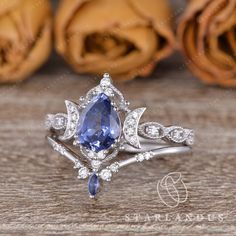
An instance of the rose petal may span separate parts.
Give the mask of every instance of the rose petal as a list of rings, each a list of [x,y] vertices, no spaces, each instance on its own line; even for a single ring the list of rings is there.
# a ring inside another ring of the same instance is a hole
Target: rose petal
[[[44,0],[40,1],[40,5],[37,1],[25,0],[21,0],[17,1],[11,1],[11,5],[7,0],[0,11],[0,82],[13,82],[21,80],[27,77],[43,63],[48,57],[51,50],[51,35],[52,23],[49,0]]]
[[[63,0],[60,4],[56,17],[55,31],[56,37],[56,50],[73,66],[75,70],[79,72],[102,73],[106,71],[110,72],[115,79],[122,74],[122,79],[129,79],[138,75],[146,75],[150,73],[157,61],[167,56],[172,52],[174,44],[174,39],[170,24],[170,10],[165,0],[157,4],[152,0],[135,2],[128,0],[117,0],[112,2],[109,0],[89,0],[87,1]],[[161,25],[156,21],[160,20],[165,21],[165,24]],[[150,7],[146,7],[149,3]]]
[[[200,1],[192,0],[185,12],[181,22],[178,28],[178,34],[182,49],[188,59],[187,63],[191,70],[204,81],[210,84],[216,84],[224,86],[236,86],[236,60],[232,45],[233,44],[232,36],[228,37],[234,33],[228,33],[234,31],[236,26],[236,0],[229,1],[225,0],[217,0],[213,1],[205,0],[198,0]]]

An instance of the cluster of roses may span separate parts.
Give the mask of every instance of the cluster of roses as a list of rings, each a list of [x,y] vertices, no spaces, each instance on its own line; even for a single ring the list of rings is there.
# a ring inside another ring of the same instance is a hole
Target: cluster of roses
[[[176,35],[171,23],[174,18],[174,14],[169,5],[168,1],[142,0],[118,0],[114,1],[106,0],[61,0],[54,18],[49,0],[12,0],[10,1],[0,1],[0,82],[14,82],[22,80],[28,77],[47,60],[53,46],[53,37],[57,52],[79,73],[86,73],[101,74],[108,71],[115,80],[129,80],[139,76],[147,76],[151,73],[158,62],[172,53],[175,49],[179,49],[186,56],[186,64],[194,74],[208,84],[230,87],[236,86],[236,0],[190,0],[177,26]]]

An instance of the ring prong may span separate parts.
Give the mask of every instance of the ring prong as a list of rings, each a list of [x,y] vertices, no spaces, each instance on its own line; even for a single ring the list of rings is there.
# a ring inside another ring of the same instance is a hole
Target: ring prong
[[[125,103],[126,106],[129,106],[130,104],[130,102],[126,100]]]
[[[85,100],[85,99],[82,95],[79,99],[81,102]]]
[[[110,78],[110,77],[109,73],[104,73],[103,77],[106,78]]]

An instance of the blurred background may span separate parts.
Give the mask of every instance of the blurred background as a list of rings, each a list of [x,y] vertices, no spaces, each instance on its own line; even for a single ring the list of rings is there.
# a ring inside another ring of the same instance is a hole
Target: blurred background
[[[90,1],[86,2],[37,0],[33,2],[28,0],[16,0],[11,2],[1,1],[0,42],[1,55],[0,82],[5,83],[15,83],[27,79],[44,66],[41,72],[58,64],[78,74],[89,74],[95,76],[101,75],[105,72],[112,74],[114,80],[119,82],[128,81],[138,78],[156,77],[154,73],[161,70],[160,63],[175,60],[175,65],[180,70],[187,68],[193,75],[207,85],[214,85],[227,88],[235,87],[235,70],[236,65],[235,54],[235,14],[236,4],[235,0],[229,2],[218,0],[211,1],[205,0],[199,3],[195,0],[187,2],[183,1],[149,1],[119,0],[112,4],[108,0]]]

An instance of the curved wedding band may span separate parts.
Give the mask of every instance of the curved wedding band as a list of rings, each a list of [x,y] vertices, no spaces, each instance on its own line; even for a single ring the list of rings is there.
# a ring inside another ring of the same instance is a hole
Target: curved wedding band
[[[110,76],[106,73],[101,80],[99,85],[89,90],[85,97],[80,97],[79,102],[65,101],[67,113],[48,114],[45,122],[46,128],[50,131],[46,138],[53,149],[74,163],[74,168],[78,169],[78,179],[84,179],[89,178],[88,185],[88,189],[90,197],[94,198],[100,188],[100,178],[104,181],[110,181],[114,173],[118,172],[120,168],[133,163],[140,162],[161,156],[168,155],[185,153],[191,151],[191,147],[194,142],[194,134],[193,130],[180,127],[181,126],[164,126],[157,122],[147,122],[141,123],[140,120],[146,108],[129,109],[129,103],[125,100],[123,95],[112,83]],[[119,152],[127,152],[132,155],[124,160],[118,160],[118,156]]]

